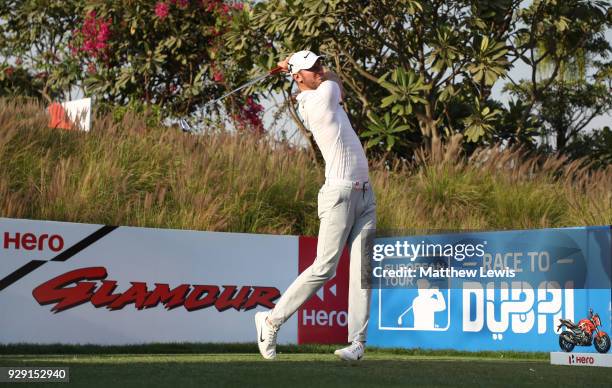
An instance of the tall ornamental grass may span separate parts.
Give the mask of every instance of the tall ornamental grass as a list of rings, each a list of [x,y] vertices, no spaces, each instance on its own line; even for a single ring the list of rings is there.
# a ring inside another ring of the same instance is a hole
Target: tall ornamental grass
[[[147,127],[144,117],[126,116],[118,123],[109,116],[98,117],[89,133],[48,129],[46,111],[36,103],[15,99],[0,101],[0,216],[6,217],[184,229],[260,233],[316,235],[318,225],[316,203],[318,190],[323,181],[323,167],[313,162],[305,151],[267,138],[241,133],[212,132],[197,136],[184,134],[176,129]],[[461,155],[460,138],[456,137],[444,145],[436,144],[429,150],[418,154],[414,165],[390,165],[371,161],[371,178],[377,197],[379,230],[508,229],[612,224],[612,168],[594,171],[578,161],[570,163],[562,158],[545,159],[526,156],[521,150],[481,149],[467,159]]]

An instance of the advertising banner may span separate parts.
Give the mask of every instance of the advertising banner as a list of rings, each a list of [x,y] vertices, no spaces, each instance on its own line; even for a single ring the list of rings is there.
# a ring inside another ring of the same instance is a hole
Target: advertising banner
[[[610,333],[611,299],[610,279],[611,265],[611,242],[610,227],[597,227],[491,232],[383,238],[376,241],[370,279],[373,290],[368,338],[370,344],[385,347],[452,349],[474,351],[491,350],[542,351],[559,350],[557,327],[561,318],[570,319],[575,322],[587,317],[590,308],[600,316],[602,325],[599,329]],[[586,352],[595,351],[592,346],[579,349]]]
[[[341,256],[335,275],[310,299],[298,310],[298,344],[308,343],[335,344],[347,342],[348,332],[348,312],[349,258],[348,249],[345,248]],[[300,237],[299,244],[299,272],[301,273],[313,263],[316,257],[317,245],[317,238],[309,237]]]
[[[156,229],[8,219],[0,218],[0,343],[65,343],[128,344],[154,342],[254,342],[255,336],[253,313],[273,308],[281,294],[316,258],[316,238]],[[377,238],[369,271],[372,296],[368,343],[375,346],[479,351],[485,350],[559,351],[558,328],[561,317],[578,323],[592,309],[601,319],[600,331],[611,331],[611,227],[597,227]],[[279,330],[279,343],[345,343],[347,338],[348,252],[344,250],[336,274]],[[577,347],[575,351],[594,352],[593,346]]]
[[[270,309],[297,274],[298,238],[293,236],[281,236],[154,229],[8,219],[0,218],[0,343],[65,343],[128,344],[154,342],[253,342],[257,336],[253,319],[255,311]],[[278,338],[280,343],[297,343],[297,322],[294,316],[283,327]]]
[[[92,102],[91,98],[86,98],[60,103],[54,103],[49,106],[48,110],[50,117],[48,126],[51,128],[67,129],[69,130],[76,129],[85,131],[89,131],[91,127],[91,118]]]
[[[612,354],[575,353],[555,352],[551,352],[550,355],[552,365],[581,366],[612,367]]]

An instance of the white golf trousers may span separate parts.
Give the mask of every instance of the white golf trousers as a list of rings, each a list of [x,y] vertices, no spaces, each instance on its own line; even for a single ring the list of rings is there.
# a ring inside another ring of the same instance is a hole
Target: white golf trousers
[[[356,186],[350,182],[342,183],[325,183],[318,195],[318,214],[320,221],[317,248],[317,257],[311,266],[301,273],[283,294],[269,316],[269,322],[276,326],[280,326],[328,280],[334,276],[344,246],[348,243],[350,251],[348,318],[348,341],[365,341],[369,316],[371,290],[367,285],[368,272],[362,268],[369,268],[376,228],[376,204],[374,194],[369,184]]]

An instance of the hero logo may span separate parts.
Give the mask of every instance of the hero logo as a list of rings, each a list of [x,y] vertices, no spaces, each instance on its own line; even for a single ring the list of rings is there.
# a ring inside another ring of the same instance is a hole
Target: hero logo
[[[37,302],[41,305],[56,303],[51,310],[57,313],[77,306],[89,302],[97,308],[106,307],[111,310],[119,310],[132,303],[139,309],[156,307],[161,303],[169,310],[181,306],[189,311],[193,311],[213,306],[221,312],[231,308],[238,310],[249,310],[261,305],[269,309],[274,307],[274,302],[280,295],[279,289],[272,287],[242,286],[236,294],[237,286],[227,285],[220,287],[213,285],[196,285],[182,284],[172,289],[166,283],[156,283],[153,289],[149,290],[145,282],[131,282],[131,287],[122,293],[113,293],[117,286],[117,282],[113,280],[103,280],[108,276],[105,267],[89,267],[74,270],[54,278],[36,287],[32,293]]]
[[[337,266],[336,275],[326,282],[298,311],[298,344],[311,343],[341,343],[346,341],[348,318],[347,312],[348,302],[348,279],[349,257],[348,252],[345,248]],[[309,237],[299,237],[299,256],[298,269],[300,273],[307,269],[314,261],[316,257],[317,239]]]
[[[18,232],[13,235],[9,232],[4,232],[3,247],[4,249],[8,249],[12,248],[16,250],[24,249],[29,251],[37,249],[36,250],[41,251],[45,249],[49,249],[54,252],[58,252],[62,250],[64,246],[64,241],[62,237],[56,234],[53,235],[45,234],[38,236],[32,233],[20,233]]]
[[[322,310],[315,311],[317,310],[305,310],[302,314],[302,325],[307,326],[333,326],[337,325],[342,327],[347,326],[347,311],[342,311],[338,312],[333,310],[329,312]]]
[[[569,364],[571,365],[575,364],[588,365],[592,365],[596,362],[595,361],[594,357],[590,356],[580,356],[570,355],[569,358]]]
[[[347,311],[340,311],[332,310],[330,311],[310,309],[311,310],[303,309],[301,312],[301,322],[303,326],[336,326],[345,327],[348,323],[348,316]],[[335,298],[337,295],[337,290],[336,277],[334,276],[322,287],[317,291],[315,295],[321,302],[325,302],[325,293],[332,294]]]

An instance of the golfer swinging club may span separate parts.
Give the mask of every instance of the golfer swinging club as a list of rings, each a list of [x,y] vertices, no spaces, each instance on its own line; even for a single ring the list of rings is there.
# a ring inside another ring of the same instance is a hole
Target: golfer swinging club
[[[309,50],[294,53],[278,65],[290,73],[301,91],[297,97],[299,112],[308,130],[312,132],[325,160],[325,183],[318,193],[318,215],[320,222],[316,259],[311,266],[301,273],[285,292],[271,311],[256,313],[255,318],[260,353],[267,359],[275,359],[277,333],[281,325],[328,280],[334,275],[344,246],[348,242],[350,253],[350,272],[348,310],[348,338],[349,346],[335,351],[335,355],[344,360],[360,360],[363,355],[369,316],[370,290],[361,286],[361,262],[369,263],[376,226],[375,198],[369,183],[367,160],[361,144],[342,106],[343,90],[339,76],[323,67],[319,56]]]

